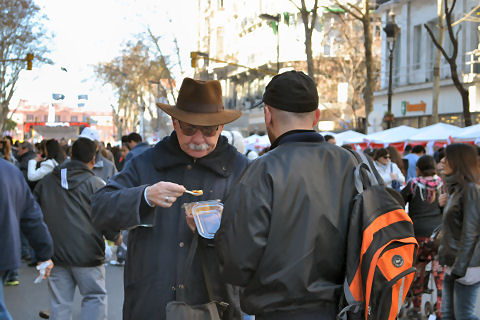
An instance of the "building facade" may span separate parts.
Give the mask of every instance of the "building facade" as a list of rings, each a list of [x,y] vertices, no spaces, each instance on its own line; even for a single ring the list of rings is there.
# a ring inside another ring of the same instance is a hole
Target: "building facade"
[[[409,125],[415,127],[421,127],[431,124],[432,115],[433,85],[432,80],[436,49],[424,25],[428,25],[437,34],[437,0],[412,1],[408,0],[387,0],[378,8],[377,12],[382,18],[383,26],[387,23],[388,15],[394,13],[395,22],[399,28],[395,40],[395,47],[393,53],[392,94],[392,111],[395,125]],[[458,56],[456,61],[460,78],[463,82],[464,87],[468,89],[473,123],[478,123],[480,119],[480,52],[479,37],[480,15],[476,12],[453,28],[454,32],[458,32]],[[440,84],[438,108],[439,121],[463,126],[462,102],[461,97],[451,79],[450,66],[442,56],[440,67]],[[374,112],[383,116],[388,111],[389,53],[385,35],[382,31],[382,50],[381,81],[380,90],[374,93]],[[454,21],[459,20],[472,11],[480,3],[476,0],[457,1],[454,11]],[[442,45],[448,54],[452,53],[453,48],[446,28]]]

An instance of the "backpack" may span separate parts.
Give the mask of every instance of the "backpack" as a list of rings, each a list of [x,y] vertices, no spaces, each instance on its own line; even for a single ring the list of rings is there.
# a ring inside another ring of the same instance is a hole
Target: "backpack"
[[[346,270],[343,295],[340,301],[340,312],[336,319],[394,320],[398,314],[409,289],[414,279],[416,269],[414,267],[418,246],[414,236],[413,223],[403,207],[403,199],[398,192],[385,186],[373,164],[365,155],[350,150],[355,157],[357,164],[355,171],[355,185],[358,192],[353,201],[351,220],[347,236],[348,242],[346,257]]]

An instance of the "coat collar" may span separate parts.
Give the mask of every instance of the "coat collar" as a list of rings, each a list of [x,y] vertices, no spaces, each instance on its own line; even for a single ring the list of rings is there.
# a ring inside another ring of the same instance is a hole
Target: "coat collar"
[[[237,152],[234,147],[228,144],[228,139],[220,135],[216,148],[209,154],[202,158],[194,159],[181,150],[178,141],[177,136],[174,130],[171,135],[166,137],[153,148],[153,164],[156,170],[163,170],[177,166],[192,165],[197,165],[206,168],[223,177],[228,177],[233,171],[235,163],[235,159]]]

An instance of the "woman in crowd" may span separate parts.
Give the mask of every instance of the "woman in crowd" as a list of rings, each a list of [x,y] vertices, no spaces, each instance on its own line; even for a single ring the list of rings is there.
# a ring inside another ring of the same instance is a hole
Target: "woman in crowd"
[[[381,176],[387,186],[399,191],[405,182],[405,178],[404,176],[396,164],[390,160],[390,155],[387,149],[383,148],[380,148],[375,150],[373,157],[375,166],[378,172]]]
[[[14,156],[13,157],[12,148],[9,139],[3,138],[1,139],[0,140],[0,157],[14,164],[17,162]]]
[[[62,148],[58,142],[54,139],[46,140],[44,152],[46,158],[43,162],[43,158],[39,155],[34,159],[29,160],[28,165],[28,171],[27,176],[29,181],[37,181],[41,179],[48,174],[53,171],[54,168],[65,161],[66,157],[64,152]],[[37,162],[41,162],[39,167],[37,170]]]
[[[442,316],[443,320],[458,319],[479,319],[474,315],[475,304],[480,284],[480,193],[479,188],[480,176],[477,153],[475,147],[465,144],[454,143],[446,147],[443,169],[448,195],[448,200],[443,212],[443,219],[442,228],[443,234],[439,250],[440,263],[447,266],[443,287]]]
[[[402,159],[402,155],[400,153],[396,148],[392,146],[389,146],[386,148],[390,156],[390,160],[397,165],[400,170],[405,177],[407,174],[406,167],[405,169],[404,163]]]
[[[420,313],[422,301],[422,296],[425,287],[428,283],[428,276],[425,275],[425,268],[428,263],[432,261],[432,268],[434,279],[437,289],[437,302],[435,307],[437,318],[441,317],[440,311],[442,291],[443,273],[443,268],[438,264],[438,259],[434,259],[438,250],[431,236],[435,230],[439,228],[442,222],[442,213],[439,203],[439,197],[442,191],[443,183],[441,179],[436,173],[436,164],[434,158],[428,155],[421,156],[416,164],[416,169],[417,177],[410,180],[401,192],[405,202],[408,203],[408,212],[413,221],[415,236],[419,245],[418,257],[415,266],[417,270],[415,280],[412,286],[413,296],[413,312],[408,316],[420,319]]]

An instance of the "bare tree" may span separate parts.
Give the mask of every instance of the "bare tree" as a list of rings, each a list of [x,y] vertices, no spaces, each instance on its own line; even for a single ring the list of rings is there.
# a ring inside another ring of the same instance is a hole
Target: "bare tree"
[[[166,98],[166,90],[155,90],[152,86],[152,82],[157,83],[167,71],[165,69],[164,57],[159,58],[152,54],[151,50],[141,38],[135,42],[129,42],[124,49],[121,56],[115,58],[110,62],[98,64],[95,68],[96,75],[106,83],[110,83],[116,91],[118,96],[118,108],[113,108],[114,112],[114,121],[117,128],[117,132],[120,136],[124,131],[133,131],[139,118],[138,117],[139,113],[144,108],[150,115],[153,120],[158,118],[155,105],[150,103],[150,97],[154,96],[158,99],[160,94]],[[163,127],[165,124],[158,121],[153,121],[155,124]]]
[[[28,53],[32,53],[36,62],[50,62],[44,55],[49,51],[45,44],[49,37],[44,29],[43,22],[46,19],[40,15],[40,7],[36,6],[32,0],[24,0],[20,1],[0,1],[0,10],[1,14],[0,25],[0,133],[3,132],[8,121],[9,105],[22,69],[26,69],[27,64],[26,57]]]
[[[458,34],[460,30],[460,26],[457,30],[456,34],[454,33],[453,26],[453,11],[456,4],[456,0],[452,0],[451,6],[449,9],[448,1],[444,0],[445,21],[449,38],[453,48],[450,57],[434,34],[430,27],[426,24],[424,25],[434,44],[442,53],[443,56],[448,63],[450,67],[452,81],[459,92],[461,96],[463,109],[464,123],[465,126],[471,126],[472,124],[469,102],[469,94],[467,89],[465,89],[459,78],[456,61],[458,53]]]
[[[304,26],[305,32],[305,48],[307,59],[307,63],[308,75],[316,82],[313,57],[312,48],[312,38],[313,30],[315,26],[317,18],[318,4],[318,0],[315,0],[313,7],[310,11],[306,7],[305,0],[301,0],[301,6],[299,6],[292,0],[289,1],[295,5],[300,12]]]
[[[373,37],[371,23],[372,16],[370,12],[370,0],[364,0],[350,1],[343,5],[339,0],[334,0],[337,6],[347,12],[356,19],[360,21],[363,27],[363,34],[364,42],[363,40],[366,68],[366,80],[364,92],[365,112],[367,118],[369,114],[373,109],[373,92],[375,87],[374,72],[374,64],[372,52],[372,47]]]

